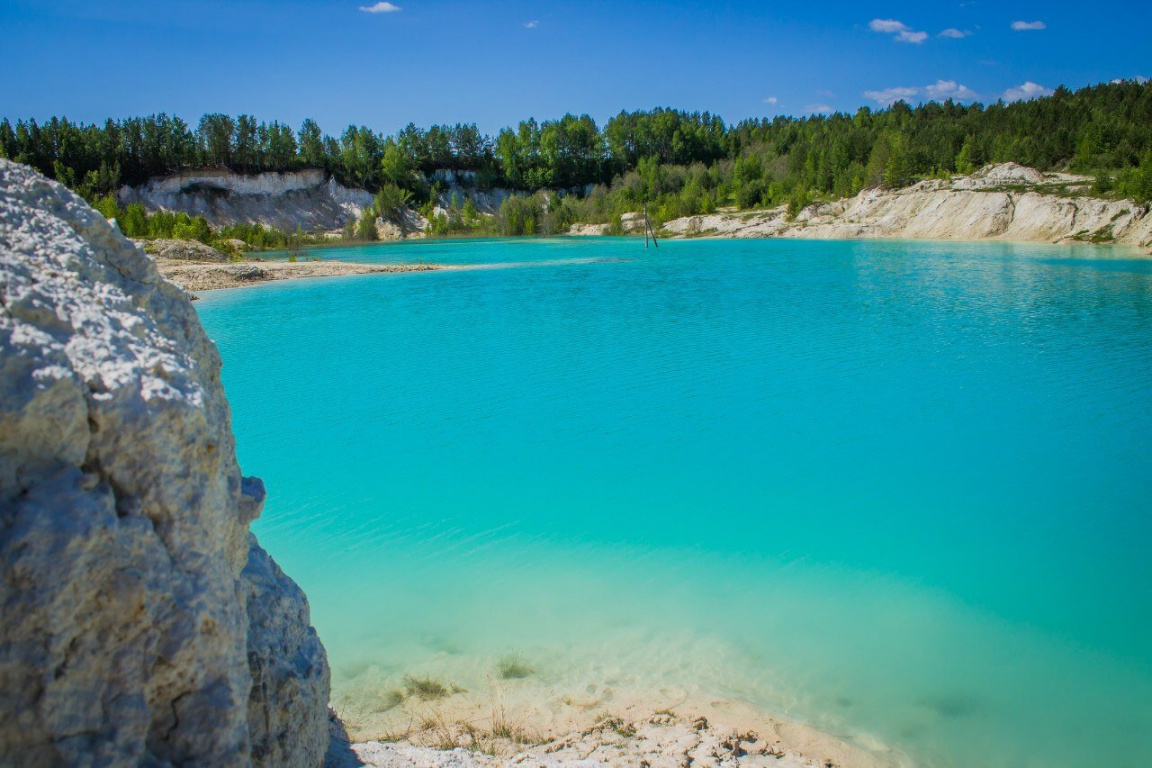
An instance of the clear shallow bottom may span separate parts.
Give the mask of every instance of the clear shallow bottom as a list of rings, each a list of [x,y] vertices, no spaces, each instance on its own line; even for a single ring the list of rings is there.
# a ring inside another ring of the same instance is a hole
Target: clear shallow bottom
[[[243,469],[266,479],[271,498],[256,528],[264,544],[308,593],[340,687],[372,665],[394,670],[425,668],[437,658],[490,659],[518,650],[556,680],[571,666],[616,678],[740,697],[844,734],[866,733],[942,766],[1142,765],[1152,750],[1152,318],[1152,265],[1115,250],[986,244],[748,241],[673,241],[647,253],[636,240],[480,241],[378,247],[325,256],[360,260],[495,263],[595,258],[628,260],[509,269],[296,281],[207,294],[197,307],[223,356]]]

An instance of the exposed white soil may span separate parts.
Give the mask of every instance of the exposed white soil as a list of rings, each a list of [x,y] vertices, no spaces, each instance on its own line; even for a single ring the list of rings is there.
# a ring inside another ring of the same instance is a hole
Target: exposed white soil
[[[853,239],[993,240],[1053,243],[1094,243],[1152,248],[1152,214],[1149,207],[1129,200],[1107,200],[1089,196],[1091,179],[1069,174],[1043,174],[1030,168],[1010,163],[986,167],[974,175],[924,181],[906,188],[894,190],[868,189],[851,198],[811,205],[789,220],[785,205],[762,211],[739,212],[732,210],[677,219],[666,223],[662,230],[672,237],[691,237]],[[607,225],[578,225],[569,232],[574,235],[603,235]],[[639,231],[639,219],[631,215],[622,218],[626,231]]]

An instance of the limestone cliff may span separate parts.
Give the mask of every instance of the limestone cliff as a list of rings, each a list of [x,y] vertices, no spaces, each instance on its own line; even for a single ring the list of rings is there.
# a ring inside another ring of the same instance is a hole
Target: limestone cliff
[[[1089,196],[1090,179],[1064,174],[1046,174],[1011,163],[987,167],[976,174],[945,180],[929,180],[898,190],[869,189],[852,198],[809,206],[791,221],[783,207],[757,212],[732,212],[682,218],[667,223],[664,229],[675,235],[704,235],[740,237],[953,239],[962,240],[998,240],[1057,243],[1090,242],[1152,247],[1152,214],[1147,206],[1124,200],[1106,200]]]
[[[256,544],[247,529],[262,507],[265,492],[259,480],[241,476],[220,375],[221,360],[183,292],[160,277],[153,262],[73,193],[22,166],[0,159],[0,607],[0,762],[27,765],[319,765],[326,747],[329,674],[323,648],[311,626],[305,597]]]
[[[372,203],[372,196],[364,190],[346,188],[322,170],[313,169],[291,172],[244,175],[221,169],[202,169],[185,171],[165,177],[153,179],[138,187],[123,186],[117,195],[123,205],[142,203],[149,211],[160,210],[183,212],[193,216],[202,216],[216,227],[238,223],[258,223],[290,231],[300,227],[309,232],[339,229],[348,221],[355,221],[363,208]]]

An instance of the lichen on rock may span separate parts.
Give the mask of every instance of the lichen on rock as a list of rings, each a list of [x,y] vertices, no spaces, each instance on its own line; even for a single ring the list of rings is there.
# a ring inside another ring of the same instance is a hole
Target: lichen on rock
[[[185,294],[160,276],[153,262],[80,198],[26,167],[0,159],[0,610],[0,753],[25,765],[320,765],[327,743],[328,668],[323,648],[310,625],[306,597],[255,543],[247,528],[263,506],[263,485],[241,476],[220,374],[221,361]]]

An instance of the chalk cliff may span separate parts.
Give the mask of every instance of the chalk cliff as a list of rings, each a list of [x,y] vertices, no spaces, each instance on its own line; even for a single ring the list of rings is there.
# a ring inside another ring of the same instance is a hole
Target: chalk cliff
[[[295,230],[298,226],[309,232],[339,229],[346,223],[357,219],[362,209],[372,203],[372,196],[363,189],[348,189],[320,169],[245,175],[222,169],[202,169],[186,171],[152,180],[138,187],[124,186],[117,195],[123,206],[141,202],[149,211],[160,210],[176,211],[203,217],[216,227],[238,223],[258,223],[286,230]]]
[[[303,594],[257,545],[247,528],[263,507],[262,482],[241,476],[220,375],[221,360],[183,292],[161,278],[153,262],[80,198],[24,166],[0,160],[0,607],[0,763],[16,759],[22,765],[140,765],[319,766],[327,745],[328,666]]]
[[[775,237],[843,239],[864,238],[995,240],[1059,243],[1090,242],[1152,247],[1152,217],[1148,206],[1125,200],[1107,200],[1088,196],[1090,179],[1064,174],[1048,174],[1010,163],[988,167],[970,176],[959,176],[949,180],[927,180],[906,188],[893,190],[869,189],[852,198],[808,206],[793,220],[788,219],[785,206],[759,212],[731,212],[682,218],[666,223],[665,230],[675,235],[706,235],[744,238]]]

